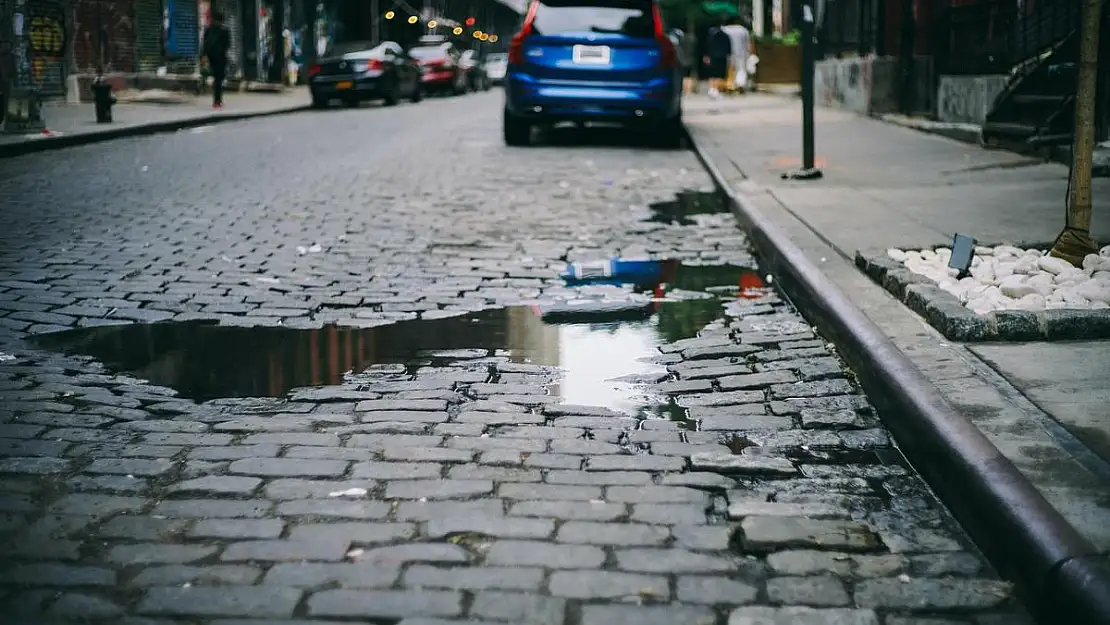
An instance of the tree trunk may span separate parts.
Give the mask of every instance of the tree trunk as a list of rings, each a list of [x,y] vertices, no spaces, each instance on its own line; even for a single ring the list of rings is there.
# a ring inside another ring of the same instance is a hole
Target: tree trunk
[[[1097,244],[1089,237],[1092,212],[1092,166],[1095,137],[1095,118],[1099,33],[1101,22],[1101,0],[1084,0],[1080,30],[1080,44],[1075,111],[1075,127],[1070,184],[1065,228],[1052,247],[1051,255],[1064,259],[1078,267],[1082,266],[1083,256],[1097,252]]]

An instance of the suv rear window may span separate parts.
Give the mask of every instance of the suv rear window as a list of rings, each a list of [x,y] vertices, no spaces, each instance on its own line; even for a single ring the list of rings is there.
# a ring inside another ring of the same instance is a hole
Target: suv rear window
[[[449,55],[447,47],[443,44],[435,46],[419,47],[415,47],[410,50],[410,56],[417,59],[427,59],[445,57]]]
[[[654,20],[651,1],[642,0],[541,0],[537,8],[533,23],[533,31],[538,35],[553,35],[579,33],[618,34],[636,38],[653,38],[655,33]]]

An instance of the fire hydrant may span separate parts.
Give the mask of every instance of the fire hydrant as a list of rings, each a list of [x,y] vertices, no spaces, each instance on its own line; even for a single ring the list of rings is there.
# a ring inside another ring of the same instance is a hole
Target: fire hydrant
[[[97,123],[110,123],[113,121],[111,108],[117,101],[116,97],[111,93],[113,87],[108,82],[104,81],[102,76],[98,76],[91,86],[93,93]]]

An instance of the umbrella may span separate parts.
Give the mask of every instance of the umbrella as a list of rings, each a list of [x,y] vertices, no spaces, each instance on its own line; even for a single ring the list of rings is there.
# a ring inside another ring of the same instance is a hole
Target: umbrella
[[[706,1],[701,4],[702,9],[707,13],[712,15],[729,16],[738,16],[740,13],[738,4],[734,2],[729,2],[717,0],[715,1]]]

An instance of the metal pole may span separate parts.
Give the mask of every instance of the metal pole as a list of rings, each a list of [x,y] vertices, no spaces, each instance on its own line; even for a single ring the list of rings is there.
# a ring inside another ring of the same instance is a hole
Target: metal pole
[[[783,178],[795,180],[811,180],[820,179],[823,175],[822,171],[815,166],[815,116],[814,112],[815,100],[815,92],[814,78],[816,57],[816,19],[812,4],[807,3],[803,5],[801,30],[802,40],[802,74],[801,78],[803,147],[802,169],[783,174]]]
[[[380,24],[381,14],[379,4],[379,0],[371,0],[370,4],[371,18],[371,40],[376,43],[381,41]]]

